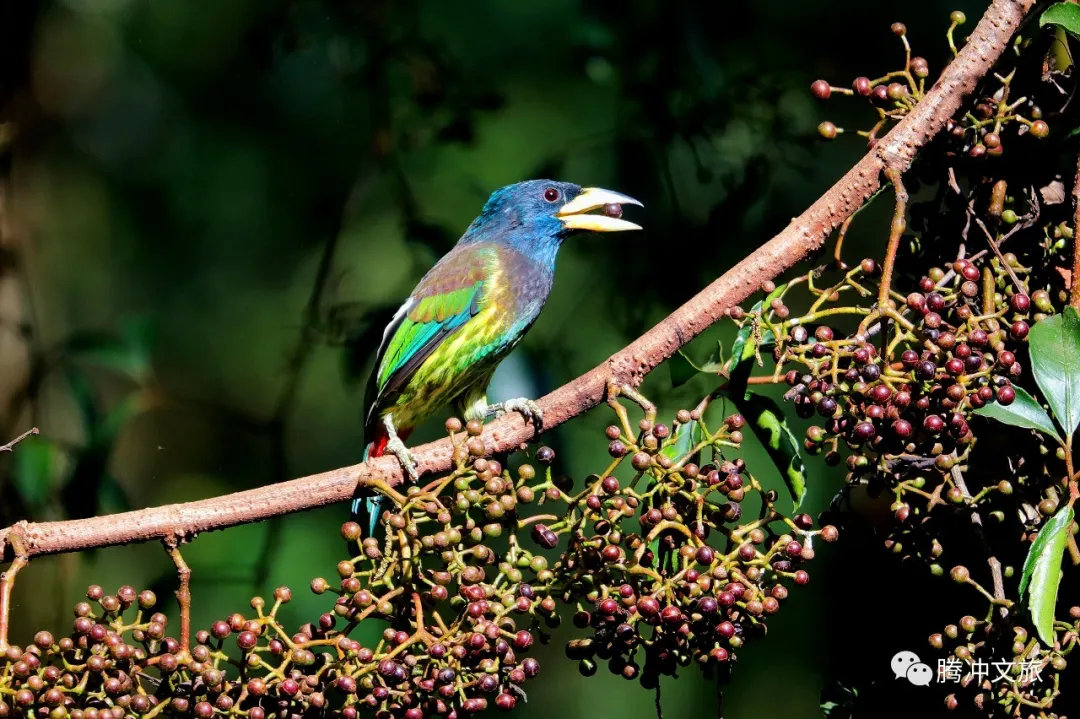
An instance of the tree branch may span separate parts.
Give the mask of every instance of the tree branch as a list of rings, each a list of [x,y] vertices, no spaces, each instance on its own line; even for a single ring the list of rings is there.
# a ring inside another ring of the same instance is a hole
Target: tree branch
[[[649,372],[759,289],[763,281],[774,278],[823,245],[829,235],[881,188],[883,172],[905,173],[918,151],[939,133],[980,79],[991,69],[1034,2],[1030,0],[994,0],[965,45],[920,103],[826,193],[779,233],[634,342],[588,372],[539,400],[547,431],[605,401],[608,386],[636,388]],[[397,458],[389,456],[315,475],[214,498],[87,519],[40,523],[21,522],[0,532],[0,547],[5,557],[13,556],[8,539],[14,530],[21,537],[27,557],[167,538],[189,539],[200,532],[230,527],[349,500],[357,484],[379,480],[392,485],[403,481]],[[487,453],[514,451],[536,436],[535,428],[515,413],[489,424],[482,435]],[[451,467],[452,445],[446,438],[414,449],[421,473],[442,473]]]

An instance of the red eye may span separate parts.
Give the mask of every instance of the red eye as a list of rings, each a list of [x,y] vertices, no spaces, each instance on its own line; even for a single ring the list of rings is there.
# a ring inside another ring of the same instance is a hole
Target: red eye
[[[560,196],[559,192],[555,187],[550,187],[544,190],[544,198],[547,202],[552,203],[558,200]]]

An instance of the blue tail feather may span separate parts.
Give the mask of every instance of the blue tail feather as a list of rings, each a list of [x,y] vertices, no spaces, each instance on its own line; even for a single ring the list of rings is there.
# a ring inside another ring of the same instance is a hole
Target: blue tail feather
[[[365,489],[359,489],[350,506],[350,519],[358,523],[364,531],[363,537],[374,536],[379,522],[384,496],[376,492]],[[368,444],[365,448],[362,461],[367,461],[372,445]]]

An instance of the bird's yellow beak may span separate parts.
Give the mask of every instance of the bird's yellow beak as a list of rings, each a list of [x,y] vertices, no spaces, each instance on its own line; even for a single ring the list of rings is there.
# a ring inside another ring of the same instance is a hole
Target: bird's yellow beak
[[[556,214],[567,229],[607,232],[643,229],[639,225],[608,214],[589,214],[594,210],[600,209],[606,206],[619,206],[621,215],[621,206],[627,204],[643,206],[641,202],[623,194],[600,188],[590,187],[584,189],[575,197],[561,207]]]

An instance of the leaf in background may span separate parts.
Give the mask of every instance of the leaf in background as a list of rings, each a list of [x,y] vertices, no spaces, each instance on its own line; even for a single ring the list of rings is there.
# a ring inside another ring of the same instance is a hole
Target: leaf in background
[[[1052,5],[1046,9],[1040,17],[1039,23],[1041,27],[1048,25],[1054,25],[1062,28],[1075,37],[1080,38],[1080,6],[1070,2],[1060,2]]]
[[[68,338],[64,345],[65,351],[72,357],[87,361],[126,375],[141,384],[149,378],[151,373],[151,351],[155,330],[154,324],[146,320],[131,321],[125,326],[120,334],[89,332],[77,333]]]
[[[735,404],[767,451],[770,457],[776,465],[794,501],[794,510],[798,509],[806,493],[805,474],[805,466],[802,457],[800,444],[788,425],[785,417],[775,402],[769,397],[757,394],[746,396],[736,392],[732,397]]]
[[[1047,521],[1030,547],[1024,566],[1019,588],[1021,596],[1029,586],[1028,607],[1036,630],[1041,640],[1048,646],[1053,646],[1053,624],[1059,584],[1062,575],[1061,568],[1064,549],[1075,516],[1072,506],[1065,506]]]
[[[48,501],[63,458],[63,453],[53,442],[40,436],[34,436],[23,440],[14,452],[12,472],[15,487],[22,500],[33,510],[45,505]]]
[[[700,365],[694,363],[683,351],[679,350],[669,363],[672,386],[678,387],[690,380],[698,373],[717,374],[723,369],[724,365],[722,358],[722,345],[718,342],[714,352]]]
[[[151,390],[141,390],[130,393],[114,406],[103,412],[100,407],[93,388],[86,374],[69,366],[66,373],[72,393],[83,417],[86,438],[85,445],[72,456],[73,468],[65,481],[60,496],[66,514],[72,518],[90,517],[100,513],[101,502],[105,498],[115,505],[126,504],[126,498],[121,502],[114,487],[108,487],[108,467],[114,444],[121,430],[134,416],[152,406],[156,398]]]
[[[1044,319],[1030,328],[1029,343],[1032,370],[1037,383],[1058,421],[1064,429],[1066,436],[1072,435],[1080,423],[1080,316],[1074,308],[1067,306],[1062,313]]]
[[[997,402],[991,402],[976,410],[974,414],[991,418],[1008,425],[1041,431],[1054,437],[1058,436],[1057,429],[1048,414],[1034,398],[1025,390],[1017,385],[1012,385],[1015,392],[1015,398],[1012,404],[1005,406]]]
[[[698,422],[691,422],[679,426],[676,431],[672,442],[661,449],[661,453],[674,461],[678,461],[687,455],[701,440],[701,430]]]
[[[100,418],[100,412],[94,387],[85,372],[69,365],[64,373],[74,401],[82,419],[84,431],[89,438]]]
[[[111,514],[131,510],[132,506],[127,493],[114,476],[106,472],[100,484],[98,495],[99,512]]]
[[[90,444],[96,446],[111,447],[125,424],[137,415],[150,408],[155,403],[155,394],[149,391],[143,390],[130,393],[122,400],[102,415],[96,425],[90,431]]]

